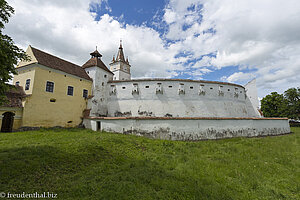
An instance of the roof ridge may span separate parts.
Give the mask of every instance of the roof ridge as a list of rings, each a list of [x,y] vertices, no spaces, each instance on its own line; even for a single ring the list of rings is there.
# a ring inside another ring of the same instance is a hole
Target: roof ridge
[[[31,46],[32,49],[39,51],[52,57],[54,57],[63,61],[71,64],[81,68],[80,66],[71,62],[61,58],[57,56],[55,56],[51,54],[36,48]]]
[[[86,79],[87,80],[92,80],[83,68],[78,65],[71,62],[58,57],[51,54],[30,46],[31,47],[33,56],[36,58],[38,64],[57,70],[82,78]]]

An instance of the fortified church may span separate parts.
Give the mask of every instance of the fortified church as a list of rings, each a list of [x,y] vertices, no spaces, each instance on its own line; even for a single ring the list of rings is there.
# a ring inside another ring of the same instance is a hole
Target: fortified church
[[[96,131],[100,130],[128,134],[142,135],[153,138],[176,140],[188,140],[211,139],[230,137],[243,136],[276,135],[291,132],[286,118],[263,118],[259,112],[255,80],[244,86],[230,83],[211,81],[179,79],[131,79],[131,65],[124,55],[122,43],[120,43],[117,56],[113,58],[108,68],[101,60],[102,55],[96,50],[90,54],[91,58],[83,65],[79,66],[30,46],[26,52],[31,61],[21,61],[16,68],[18,73],[13,80],[14,87],[7,94],[9,102],[0,108],[1,124],[1,131],[9,131],[23,127],[52,127],[56,126],[73,127],[80,125]]]

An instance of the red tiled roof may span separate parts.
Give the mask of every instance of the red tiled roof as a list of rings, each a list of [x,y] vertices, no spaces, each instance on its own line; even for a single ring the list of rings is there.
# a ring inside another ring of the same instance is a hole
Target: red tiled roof
[[[90,117],[86,117],[86,119],[99,120],[125,120],[129,119],[136,120],[288,120],[288,118],[267,118],[261,117],[263,118],[253,117],[94,117],[88,116]]]
[[[25,92],[21,86],[17,86],[9,85],[10,89],[6,92],[7,102],[3,103],[5,104],[1,106],[4,107],[23,107],[22,104],[22,98],[26,97],[26,93]]]
[[[131,82],[135,82],[152,81],[173,81],[186,82],[190,82],[205,83],[218,84],[229,85],[236,86],[244,88],[244,86],[232,83],[224,82],[213,81],[199,80],[182,79],[174,79],[158,78],[148,78],[144,79],[139,79],[123,80],[112,80],[107,82],[110,83],[114,83]]]
[[[93,57],[87,61],[82,67],[83,69],[91,67],[96,66],[112,74],[113,74],[105,65],[100,59],[96,57]]]
[[[42,51],[32,47],[32,51],[37,60],[39,64],[61,71],[62,71],[69,74],[74,75],[78,77],[83,78],[88,80],[92,80],[85,71],[84,69],[77,65],[57,57]]]

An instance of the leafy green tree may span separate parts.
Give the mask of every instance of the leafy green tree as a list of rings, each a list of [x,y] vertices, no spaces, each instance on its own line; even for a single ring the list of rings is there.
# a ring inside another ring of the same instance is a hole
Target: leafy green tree
[[[5,27],[5,23],[8,23],[9,19],[10,16],[14,13],[14,9],[10,6],[8,4],[5,0],[0,0],[0,105],[4,102],[5,98],[5,92],[10,88],[7,84],[8,81],[12,79],[12,74],[16,74],[15,66],[20,60],[21,59],[27,60],[28,59],[24,51],[18,48],[14,43],[12,39],[7,35],[3,34],[3,30]]]
[[[288,111],[288,117],[292,119],[300,119],[300,88],[290,88],[284,92],[284,96],[287,101],[288,108],[287,113]]]
[[[265,117],[287,117],[287,107],[288,103],[287,101],[282,94],[278,94],[277,92],[273,92],[269,95],[268,95],[261,100],[261,109]]]

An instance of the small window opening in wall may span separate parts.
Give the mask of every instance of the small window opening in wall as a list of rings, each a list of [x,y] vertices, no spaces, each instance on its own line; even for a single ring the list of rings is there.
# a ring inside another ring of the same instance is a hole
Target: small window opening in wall
[[[149,86],[145,86],[145,88],[149,88]]]
[[[235,91],[239,90],[237,89],[239,88],[235,88]]]
[[[54,88],[54,82],[47,81],[46,84],[46,92],[52,92],[53,94]]]
[[[66,75],[63,76],[66,77]]]
[[[69,86],[68,85],[67,94],[67,95],[72,96],[73,96],[74,88],[75,87]]]
[[[167,86],[170,88],[172,88],[172,86]]]
[[[214,88],[211,87],[210,89],[212,90]]]
[[[50,101],[51,102],[56,102],[56,99],[55,98],[51,98]]]
[[[16,81],[15,85],[19,86],[20,82],[18,81]]]
[[[82,81],[82,79],[79,80]]]
[[[239,92],[242,93],[242,91]]]
[[[108,77],[106,76],[108,75],[104,75],[104,78]]]
[[[230,91],[230,89],[227,90]]]
[[[30,84],[30,79],[27,79],[26,82],[25,86],[25,90],[29,90]]]
[[[51,73],[51,71],[48,72]]]
[[[180,83],[180,85],[185,85],[182,83]]]
[[[104,86],[104,82],[102,82],[102,86]]]
[[[83,97],[86,98],[88,97],[88,90],[84,89],[83,90]]]
[[[74,121],[69,121],[66,123],[72,123]]]
[[[99,121],[97,121],[97,125],[96,130],[99,131],[101,130],[101,122]]]
[[[89,71],[87,71],[87,74],[89,74]]]
[[[126,87],[122,87],[122,89],[126,89]]]
[[[193,89],[193,86],[191,86],[190,89]]]

